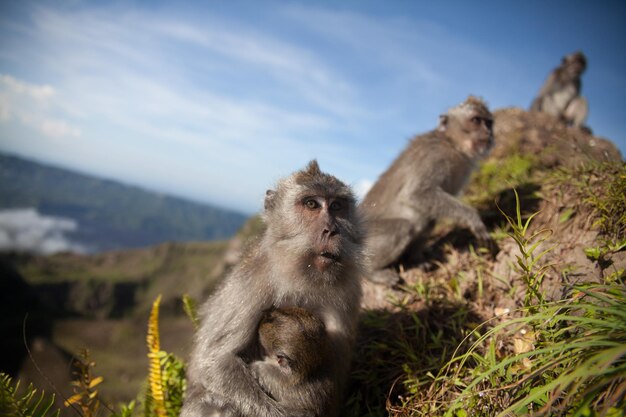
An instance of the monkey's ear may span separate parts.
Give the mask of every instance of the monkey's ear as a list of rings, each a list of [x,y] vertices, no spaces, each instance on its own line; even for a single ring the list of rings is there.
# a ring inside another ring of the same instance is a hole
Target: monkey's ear
[[[446,114],[444,114],[439,116],[439,121],[438,130],[443,132],[444,131],[447,129],[448,121],[448,115]]]
[[[266,192],[266,194],[264,202],[264,208],[267,212],[268,211],[274,208],[275,204],[275,199],[276,193],[274,190],[268,189]]]

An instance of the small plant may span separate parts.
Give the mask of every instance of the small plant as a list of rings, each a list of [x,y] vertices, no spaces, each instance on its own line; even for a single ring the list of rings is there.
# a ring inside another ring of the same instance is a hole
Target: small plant
[[[177,417],[180,412],[186,386],[184,363],[174,355],[160,350],[160,337],[158,325],[159,317],[159,307],[161,298],[160,294],[153,304],[149,320],[147,336],[148,356],[150,363],[148,382],[144,405],[144,413],[146,417],[160,416]]]
[[[75,393],[63,403],[67,407],[74,405],[80,407],[82,417],[92,417],[96,416],[102,404],[99,398],[97,386],[104,380],[101,376],[94,377],[93,370],[95,366],[95,362],[91,360],[89,350],[83,348],[80,352],[79,357],[74,359],[74,369],[73,373],[75,377],[71,384]]]
[[[615,247],[626,241],[626,192],[626,165],[622,162],[596,162],[573,168],[565,168],[555,171],[548,182],[551,188],[562,194],[567,194],[577,207],[575,211],[580,212],[591,220],[600,233],[605,246]]]
[[[587,185],[584,189],[587,193],[585,200],[595,209],[597,218],[595,224],[606,237],[610,243],[622,241],[626,239],[626,200],[626,164],[622,163],[607,163],[595,168],[601,175],[595,175],[591,172],[587,177]],[[598,182],[602,186],[597,186]]]
[[[49,396],[45,395],[43,391],[40,392],[31,384],[21,393],[19,381],[13,384],[12,378],[4,373],[0,373],[0,415],[8,417],[58,417],[60,412],[57,408],[55,411],[53,408],[55,398],[54,394]]]
[[[541,306],[546,301],[543,292],[542,294],[541,286],[546,273],[550,265],[539,266],[538,263],[544,256],[554,248],[554,246],[548,248],[536,254],[538,247],[547,240],[552,233],[550,229],[543,228],[533,232],[529,229],[532,220],[538,213],[534,213],[527,218],[525,222],[522,219],[519,196],[516,190],[514,190],[516,203],[516,217],[512,218],[501,210],[500,211],[513,231],[508,234],[516,243],[521,255],[516,255],[517,263],[517,267],[526,286],[526,291],[524,301],[524,305],[528,310],[532,314],[537,312],[537,305]]]
[[[161,295],[159,295],[153,304],[149,319],[147,335],[147,341],[149,364],[148,387],[145,400],[145,416],[165,416],[164,392],[161,371],[160,340],[158,324],[158,318]]]
[[[182,298],[183,306],[184,311],[191,321],[194,326],[194,329],[197,330],[200,323],[197,311],[197,305],[196,300],[191,297],[187,294],[184,294]]]
[[[135,409],[135,405],[136,405],[135,401],[131,401],[131,402],[126,405],[127,404],[122,404],[119,412],[113,412],[110,417],[132,417]]]
[[[620,416],[626,405],[626,289],[621,285],[608,285],[590,284],[572,287],[569,298],[548,303],[540,290],[545,267],[538,267],[537,263],[550,249],[545,250],[535,257],[534,252],[549,234],[544,228],[532,233],[528,232],[533,215],[523,222],[517,201],[516,219],[512,218],[503,213],[512,229],[511,236],[517,244],[521,254],[517,256],[518,269],[528,286],[521,317],[506,320],[488,330],[476,340],[467,353],[453,357],[448,363],[443,373],[435,379],[435,386],[446,386],[444,381],[452,379],[462,390],[446,412],[445,416],[458,417],[468,415],[465,409],[480,410],[476,415],[487,416],[496,415],[501,417],[522,415],[549,416],[588,416],[613,415]],[[506,345],[507,341],[513,345],[498,354],[496,344]],[[472,364],[471,379],[465,381],[464,374]],[[485,322],[479,327],[483,328],[491,323]]]

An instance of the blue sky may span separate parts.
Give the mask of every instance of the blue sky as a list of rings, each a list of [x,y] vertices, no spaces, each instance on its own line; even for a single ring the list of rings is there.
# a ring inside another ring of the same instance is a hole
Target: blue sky
[[[548,1],[501,2],[335,1],[305,2],[283,1],[133,2],[25,2],[0,0],[0,150],[159,191],[252,213],[261,209],[264,191],[283,176],[303,166],[310,159],[317,158],[322,168],[360,189],[375,180],[413,135],[435,128],[439,114],[472,94],[483,96],[493,109],[512,106],[527,107],[548,74],[565,54],[581,49],[588,56],[589,66],[583,77],[583,93],[591,103],[588,123],[595,133],[614,140],[624,156],[626,147],[626,2]]]

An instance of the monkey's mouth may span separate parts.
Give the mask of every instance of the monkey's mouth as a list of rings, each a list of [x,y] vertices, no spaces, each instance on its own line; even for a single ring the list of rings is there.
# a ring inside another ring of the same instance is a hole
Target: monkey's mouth
[[[339,255],[332,253],[328,251],[323,251],[319,253],[319,257],[320,256],[328,260],[328,261],[337,262],[340,260],[340,259]]]

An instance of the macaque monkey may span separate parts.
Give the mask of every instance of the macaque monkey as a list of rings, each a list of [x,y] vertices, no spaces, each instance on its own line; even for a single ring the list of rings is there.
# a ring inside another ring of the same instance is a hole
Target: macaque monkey
[[[466,100],[442,115],[437,129],[414,138],[407,147],[377,181],[366,195],[360,207],[365,217],[368,231],[367,240],[367,249],[373,271],[369,278],[373,282],[389,285],[395,284],[400,280],[397,274],[391,267],[405,252],[408,248],[426,237],[436,220],[443,218],[450,218],[468,227],[483,244],[490,242],[489,234],[476,209],[465,204],[456,197],[463,189],[476,165],[493,147],[493,118],[485,103],[481,99],[471,96]]]
[[[581,52],[577,52],[564,57],[560,66],[554,69],[550,74],[544,83],[537,97],[533,102],[531,106],[531,111],[538,111],[550,114],[559,118],[569,126],[580,127],[585,123],[588,113],[588,104],[586,99],[580,95],[581,87],[581,76],[585,71],[587,64],[585,55]]]
[[[181,413],[182,417],[203,417],[216,410],[227,410],[222,415],[257,417],[310,416],[311,413],[277,401],[265,392],[245,358],[257,342],[257,330],[266,310],[290,307],[304,308],[324,322],[328,347],[331,352],[326,364],[332,383],[332,398],[340,398],[349,372],[350,359],[356,331],[361,294],[360,278],[363,274],[363,246],[364,234],[355,205],[355,198],[350,188],[336,178],[321,171],[316,161],[311,161],[306,168],[280,181],[276,189],[266,192],[264,216],[267,228],[260,241],[238,264],[206,302],[201,311],[201,325],[196,335],[187,373],[188,391]],[[327,416],[337,415],[337,405],[331,404]],[[326,407],[325,398],[319,398],[319,408]]]
[[[258,332],[261,360],[253,361],[250,366],[262,388],[280,404],[290,405],[290,407],[310,411],[314,417],[325,417],[334,404],[333,391],[333,382],[326,365],[329,354],[324,322],[304,309],[292,307],[268,311],[261,321]]]

